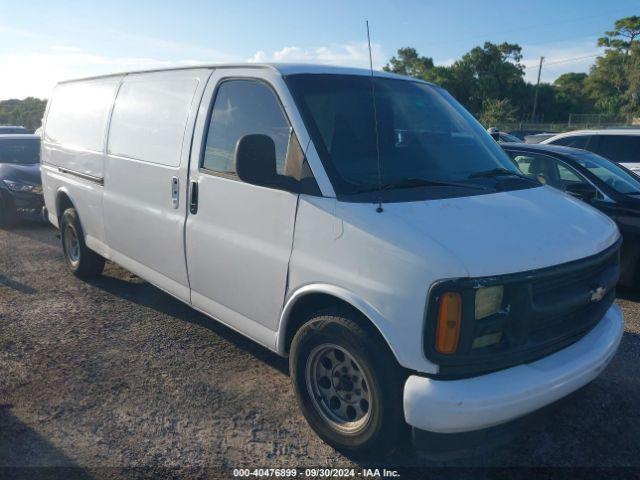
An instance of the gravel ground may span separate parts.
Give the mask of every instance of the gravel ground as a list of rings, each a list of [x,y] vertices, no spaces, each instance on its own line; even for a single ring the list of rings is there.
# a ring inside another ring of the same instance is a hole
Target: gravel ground
[[[625,313],[626,329],[619,353],[605,372],[596,381],[541,414],[504,447],[455,460],[435,461],[408,446],[389,459],[349,460],[319,440],[305,422],[296,405],[288,375],[286,361],[202,315],[117,266],[109,263],[102,277],[86,284],[66,272],[55,230],[41,225],[23,224],[9,231],[0,230],[0,468],[0,475],[49,472],[54,478],[66,470],[10,469],[5,467],[75,467],[69,471],[87,478],[117,476],[126,472],[136,477],[152,471],[154,476],[192,474],[231,476],[231,468],[281,467],[381,467],[430,469],[449,478],[454,471],[469,479],[515,467],[564,467],[539,472],[593,472],[575,467],[599,467],[618,474],[640,473],[640,380],[637,369],[640,358],[640,297],[628,291],[618,300]]]

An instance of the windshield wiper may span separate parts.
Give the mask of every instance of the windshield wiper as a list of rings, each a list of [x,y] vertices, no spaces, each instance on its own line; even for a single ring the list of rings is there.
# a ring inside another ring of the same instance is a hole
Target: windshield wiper
[[[414,177],[410,178],[407,178],[394,182],[387,183],[380,186],[370,186],[350,192],[350,194],[354,194],[367,193],[379,191],[386,191],[394,189],[400,189],[413,188],[425,186],[443,186],[482,190],[491,190],[487,187],[471,183],[453,182],[433,180],[423,178]]]
[[[478,172],[472,174],[467,178],[485,178],[501,176],[513,176],[529,180],[532,180],[527,177],[512,170],[503,167],[500,167]]]
[[[409,188],[424,186],[445,186],[476,189],[481,190],[488,190],[488,188],[486,187],[474,184],[453,182],[434,180],[415,177],[417,178],[406,178],[399,181],[386,184],[382,186],[382,190]]]

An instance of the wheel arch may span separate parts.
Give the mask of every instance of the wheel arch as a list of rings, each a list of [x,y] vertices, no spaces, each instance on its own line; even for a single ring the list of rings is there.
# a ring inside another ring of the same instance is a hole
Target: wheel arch
[[[56,193],[55,204],[55,215],[58,220],[58,225],[62,215],[67,208],[75,208],[75,206],[68,191],[65,187],[60,187]]]
[[[276,340],[276,350],[280,355],[287,356],[290,348],[291,342],[295,334],[304,323],[309,313],[332,307],[344,307],[356,313],[357,317],[375,330],[398,362],[398,356],[384,331],[379,327],[384,318],[374,307],[351,292],[341,287],[329,284],[312,284],[301,287],[289,296],[281,313]]]

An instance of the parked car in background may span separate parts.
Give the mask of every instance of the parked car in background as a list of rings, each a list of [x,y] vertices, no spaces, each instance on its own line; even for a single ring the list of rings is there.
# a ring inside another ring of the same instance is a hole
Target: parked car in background
[[[524,141],[526,137],[539,134],[551,134],[555,135],[559,132],[554,132],[546,130],[532,129],[522,129],[520,130],[509,130],[509,134],[514,136],[518,138],[522,141]]]
[[[630,128],[626,129],[613,129],[585,130],[569,132],[557,135],[542,142],[543,144],[564,146],[583,149],[591,151],[620,164],[636,173],[640,173],[640,128]]]
[[[492,127],[486,130],[491,136],[495,140],[499,143],[521,143],[522,141],[521,139],[513,135],[500,131],[496,127]]]
[[[558,400],[597,377],[616,353],[623,331],[622,312],[614,302],[619,266],[620,233],[611,219],[576,200],[524,176],[478,122],[446,90],[423,81],[379,71],[312,65],[250,65],[183,68],[113,75],[60,83],[52,94],[43,124],[42,173],[48,218],[60,231],[66,265],[79,278],[100,274],[107,257],[206,314],[289,359],[293,387],[302,412],[313,429],[332,446],[350,453],[393,450],[412,426],[416,440],[425,435],[470,432],[505,423]]]
[[[22,126],[18,126],[0,125],[0,135],[11,134],[30,134],[32,131]]]
[[[526,135],[524,138],[524,143],[531,144],[537,144],[542,142],[557,135],[557,133],[537,133],[539,134]]]
[[[11,226],[20,215],[39,216],[44,205],[42,192],[40,168],[40,137],[32,134],[16,134],[12,135],[0,135],[0,226],[4,227]]]
[[[547,185],[551,186],[583,200],[609,216],[616,222],[623,237],[621,252],[621,271],[620,284],[627,286],[638,286],[640,279],[640,178],[619,164],[591,152],[574,148],[549,145],[509,145],[502,146],[515,162],[523,173]]]

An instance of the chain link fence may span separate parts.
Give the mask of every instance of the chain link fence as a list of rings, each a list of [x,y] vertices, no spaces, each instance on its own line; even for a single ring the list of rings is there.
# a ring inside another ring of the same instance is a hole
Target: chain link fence
[[[505,132],[522,132],[539,133],[546,132],[553,133],[555,132],[560,133],[568,131],[586,129],[611,128],[640,128],[640,118],[635,118],[631,115],[625,116],[618,116],[599,114],[570,114],[568,121],[562,122],[539,122],[535,123],[523,122],[506,123],[497,126],[498,129]]]

